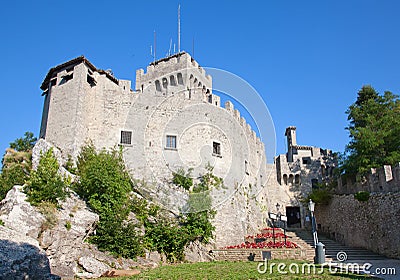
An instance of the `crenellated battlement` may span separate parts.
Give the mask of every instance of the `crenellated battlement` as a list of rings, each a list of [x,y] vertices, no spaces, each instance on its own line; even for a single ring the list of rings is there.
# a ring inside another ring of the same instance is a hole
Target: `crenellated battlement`
[[[212,88],[212,77],[206,73],[206,72],[187,52],[182,52],[158,60],[151,63],[147,66],[146,72],[142,69],[138,69],[136,72],[136,91],[141,92],[160,93],[164,95],[168,95],[167,92],[175,91],[173,92],[183,91],[187,89],[199,89],[206,94],[211,94]]]
[[[242,116],[241,115],[239,110],[235,108],[231,101],[227,101],[226,100],[224,109],[232,115],[239,123],[243,129],[246,133],[246,135],[247,139],[251,140],[256,146],[261,146],[259,147],[263,148],[263,144],[260,138],[258,137],[256,132],[254,131],[249,123],[247,123],[246,119]]]
[[[389,165],[385,165],[379,168],[371,168],[367,175],[361,176],[353,176],[343,175],[338,179],[337,194],[347,194],[356,193],[359,191],[365,191],[381,193],[393,192],[400,191],[400,163],[398,163],[393,166]]]

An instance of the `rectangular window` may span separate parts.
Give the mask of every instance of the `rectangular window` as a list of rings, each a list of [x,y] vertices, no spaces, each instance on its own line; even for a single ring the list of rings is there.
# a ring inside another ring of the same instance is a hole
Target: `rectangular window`
[[[303,157],[302,159],[302,163],[305,165],[311,164],[311,158],[309,157]]]
[[[121,133],[120,144],[125,145],[132,145],[132,131],[121,131]]]
[[[213,155],[216,156],[221,156],[221,144],[217,142],[213,142]]]
[[[166,138],[166,148],[171,149],[176,149],[177,145],[176,144],[176,136],[171,135],[167,135]]]
[[[318,179],[311,179],[312,189],[316,189],[319,188],[318,181]]]

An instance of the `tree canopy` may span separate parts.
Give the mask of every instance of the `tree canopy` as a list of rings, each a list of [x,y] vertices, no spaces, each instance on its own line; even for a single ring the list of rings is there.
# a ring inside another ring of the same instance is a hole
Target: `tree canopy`
[[[27,132],[29,131],[25,132],[24,137],[18,138],[12,142],[10,144],[10,148],[14,149],[17,151],[28,151],[32,150],[37,140],[37,139],[32,132]]]
[[[386,90],[381,96],[370,84],[362,87],[358,93],[357,99],[347,110],[349,124],[347,128],[350,134],[350,142],[346,147],[345,152],[342,158],[341,166],[342,172],[353,175],[358,174],[364,174],[370,170],[370,168],[379,167],[386,164],[392,165],[400,161],[400,101],[398,96]]]

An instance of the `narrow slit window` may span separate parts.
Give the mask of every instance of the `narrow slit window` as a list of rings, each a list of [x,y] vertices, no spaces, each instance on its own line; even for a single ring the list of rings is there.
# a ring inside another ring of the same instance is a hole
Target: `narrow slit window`
[[[171,149],[176,149],[177,145],[176,144],[176,136],[171,135],[167,135],[166,140],[166,148]]]
[[[221,156],[221,144],[217,142],[213,142],[213,155],[217,156]]]
[[[121,131],[121,133],[120,144],[125,145],[131,145],[132,143],[132,131]]]

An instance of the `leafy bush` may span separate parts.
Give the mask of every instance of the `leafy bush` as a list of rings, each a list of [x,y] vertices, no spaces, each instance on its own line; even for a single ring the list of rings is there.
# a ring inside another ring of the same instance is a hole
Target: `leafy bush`
[[[212,237],[213,226],[210,221],[214,214],[210,209],[211,201],[208,190],[216,182],[221,183],[222,179],[213,176],[210,169],[200,183],[193,187],[193,181],[190,177],[190,172],[179,171],[173,175],[175,184],[181,186],[187,190],[193,189],[190,193],[205,197],[206,205],[206,210],[193,213],[189,211],[177,219],[171,218],[169,213],[152,203],[137,195],[131,195],[134,186],[125,167],[121,151],[113,150],[108,152],[104,150],[97,152],[93,145],[84,146],[78,158],[77,173],[80,177],[80,181],[74,187],[77,193],[86,200],[92,209],[99,214],[100,219],[96,229],[96,234],[89,239],[97,245],[99,249],[109,251],[118,256],[133,258],[144,253],[144,249],[155,250],[166,255],[169,261],[183,260],[185,247],[190,241],[199,240],[206,242]],[[128,217],[130,212],[135,214],[136,222],[130,221]],[[193,210],[193,200],[189,199],[187,210]],[[144,234],[140,233],[139,228],[144,229]]]
[[[88,202],[91,208],[101,215],[111,216],[111,214],[118,216],[127,217],[129,210],[127,201],[129,192],[132,190],[132,184],[129,175],[126,171],[121,152],[116,150],[108,152],[106,150],[96,151],[93,145],[89,145],[82,148],[81,152],[78,158],[77,169],[77,173],[80,177],[80,181],[75,187],[77,193]]]
[[[26,151],[24,152],[30,151],[32,150],[37,140],[37,139],[32,132],[25,132],[24,137],[25,138],[19,138],[15,140],[16,141],[10,143],[10,148],[11,148],[17,151]]]
[[[32,171],[31,175],[24,188],[24,190],[27,194],[28,200],[32,205],[37,205],[43,201],[47,201],[52,203],[57,204],[57,199],[63,199],[66,197],[67,193],[66,189],[69,184],[69,178],[64,178],[58,173],[59,165],[56,158],[54,157],[52,147],[48,151],[43,154],[41,152],[41,157],[36,171]]]
[[[174,184],[182,187],[187,190],[191,190],[190,189],[193,185],[193,180],[190,176],[193,169],[189,169],[188,172],[185,173],[184,169],[181,168],[176,171],[178,172],[173,172],[173,182]]]
[[[136,229],[136,225],[126,220],[131,209],[129,194],[132,190],[132,183],[124,165],[121,151],[113,150],[109,152],[105,150],[97,152],[92,144],[82,148],[81,152],[78,158],[77,169],[77,173],[80,177],[80,181],[74,186],[77,193],[88,202],[89,206],[101,217],[96,229],[96,235],[91,237],[91,241],[98,245],[99,249],[103,250],[107,250],[119,256],[133,258],[143,253],[143,248]]]
[[[8,191],[15,185],[23,185],[29,177],[31,170],[32,166],[31,162],[32,154],[30,151],[26,152],[23,151],[19,152],[13,149],[8,148],[3,158],[3,162],[2,171],[0,175],[0,200],[4,199]]]
[[[356,193],[355,192],[354,197],[355,199],[361,202],[368,201],[370,196],[370,193],[366,191],[360,191]]]
[[[329,204],[332,198],[333,194],[333,190],[336,183],[337,182],[333,181],[328,183],[317,184],[318,186],[317,188],[313,188],[306,198],[301,201],[305,204],[307,204],[308,203],[310,199],[316,203],[316,204],[325,205]]]

